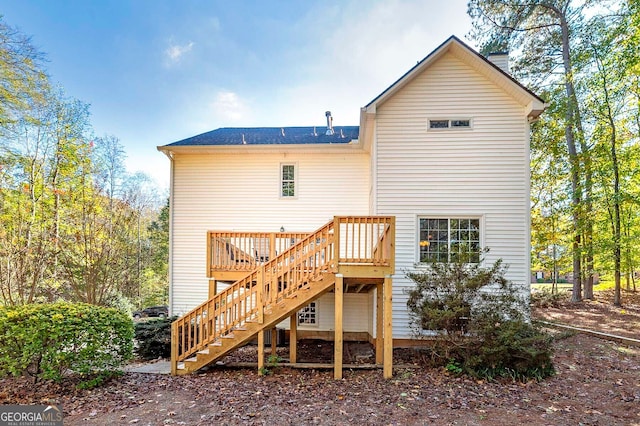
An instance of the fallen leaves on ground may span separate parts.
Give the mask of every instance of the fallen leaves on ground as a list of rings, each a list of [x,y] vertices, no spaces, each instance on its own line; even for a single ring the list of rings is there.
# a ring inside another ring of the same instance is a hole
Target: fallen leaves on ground
[[[283,425],[316,424],[401,425],[424,424],[504,425],[521,424],[537,425],[564,424],[619,425],[640,424],[640,348],[623,345],[580,334],[572,335],[559,333],[555,346],[554,363],[558,374],[541,382],[491,382],[450,374],[442,369],[426,368],[423,352],[397,349],[393,352],[397,363],[414,364],[413,368],[395,368],[393,380],[383,379],[381,370],[345,370],[343,380],[334,380],[332,370],[298,370],[275,366],[269,376],[258,376],[256,370],[215,367],[201,374],[176,377],[150,374],[127,373],[98,389],[78,391],[72,378],[59,384],[44,382],[35,384],[28,378],[7,378],[0,380],[0,404],[62,404],[66,424],[161,425],[199,425],[218,424],[241,425]],[[308,342],[299,346],[300,357],[332,356],[331,343]],[[254,356],[255,348],[245,347],[228,360],[244,360]],[[368,360],[371,347],[351,347],[351,356]],[[637,306],[628,304],[624,309],[633,316]],[[574,311],[574,318],[580,319],[580,314]]]

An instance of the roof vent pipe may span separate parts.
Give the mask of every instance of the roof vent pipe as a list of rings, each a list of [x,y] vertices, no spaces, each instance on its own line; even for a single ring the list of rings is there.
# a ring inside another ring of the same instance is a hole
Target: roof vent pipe
[[[332,122],[333,120],[332,116],[330,111],[326,111],[325,116],[326,114],[327,124],[327,130],[325,134],[328,136],[334,135],[334,131]]]
[[[505,51],[500,52],[492,52],[487,55],[487,59],[499,68],[506,73],[510,73],[509,66],[509,53]]]

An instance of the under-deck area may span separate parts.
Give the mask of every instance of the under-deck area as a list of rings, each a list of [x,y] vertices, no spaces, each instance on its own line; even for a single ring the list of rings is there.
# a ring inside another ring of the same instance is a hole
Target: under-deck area
[[[189,373],[212,363],[252,340],[258,339],[258,370],[262,372],[265,365],[265,333],[272,333],[271,340],[275,345],[277,325],[288,319],[289,339],[289,360],[291,364],[297,364],[297,347],[299,328],[299,311],[326,294],[332,293],[333,309],[334,374],[337,379],[342,377],[342,366],[345,316],[367,314],[345,310],[345,294],[358,294],[369,295],[375,308],[369,329],[375,332],[375,363],[383,366],[384,377],[392,376],[392,277],[395,266],[395,217],[358,216],[339,216],[312,233],[273,233],[209,231],[207,235],[207,275],[209,279],[209,299],[174,322],[172,329],[172,374]]]

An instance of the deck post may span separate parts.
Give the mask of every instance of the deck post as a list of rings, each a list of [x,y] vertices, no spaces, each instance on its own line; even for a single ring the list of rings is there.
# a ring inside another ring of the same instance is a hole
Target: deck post
[[[264,320],[264,307],[265,303],[264,292],[264,286],[262,277],[263,277],[263,269],[262,267],[257,271],[256,286],[256,302],[258,310],[257,318],[258,324],[263,324]]]
[[[334,221],[333,230],[334,234],[333,251],[333,262],[337,268],[339,268],[340,258],[340,217],[334,215]]]
[[[387,275],[384,280],[384,284],[383,294],[384,298],[383,303],[384,321],[384,356],[383,375],[385,379],[391,378],[393,374],[393,343],[392,320],[392,279],[391,275]]]
[[[290,355],[290,359],[289,362],[294,365],[297,361],[297,327],[298,323],[297,322],[297,313],[292,314],[290,317],[290,337],[289,335],[290,343],[290,347],[289,351]]]
[[[269,260],[274,259],[276,256],[276,234],[274,233],[270,233],[269,236]]]
[[[210,279],[209,282],[209,298],[213,298],[217,293],[217,280],[215,279]]]
[[[342,274],[335,274],[335,299],[334,303],[335,311],[335,319],[334,356],[334,379],[338,380],[342,379],[343,355],[343,300],[344,280]]]
[[[375,362],[379,365],[383,363],[383,297],[383,283],[381,282],[376,285],[376,315],[375,319],[376,323],[375,348]]]
[[[264,369],[264,330],[260,330],[258,333],[258,373],[259,375],[263,375]]]
[[[178,327],[176,322],[174,321],[171,326],[171,375],[177,375],[177,366],[178,350],[178,346],[180,343],[178,337]]]
[[[276,327],[275,327],[271,329],[271,356],[277,356],[277,331]]]

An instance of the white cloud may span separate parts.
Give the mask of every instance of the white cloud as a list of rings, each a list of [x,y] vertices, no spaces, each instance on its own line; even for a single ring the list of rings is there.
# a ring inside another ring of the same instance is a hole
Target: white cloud
[[[212,103],[212,111],[217,122],[231,122],[240,123],[247,119],[249,109],[246,104],[236,93],[229,91],[220,91],[215,95],[215,99]]]
[[[191,51],[194,45],[194,41],[190,41],[186,44],[182,45],[171,43],[169,47],[165,51],[165,57],[169,65],[178,63],[185,54]]]

